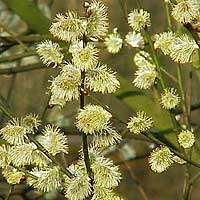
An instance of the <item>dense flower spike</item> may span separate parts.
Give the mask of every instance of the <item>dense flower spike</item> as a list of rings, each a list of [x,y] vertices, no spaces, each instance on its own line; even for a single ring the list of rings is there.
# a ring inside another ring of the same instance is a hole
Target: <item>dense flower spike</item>
[[[133,10],[130,14],[129,12],[128,18],[128,22],[129,26],[134,30],[132,31],[136,31],[139,32],[144,28],[151,25],[150,18],[150,14],[146,11],[142,9],[137,9]]]
[[[79,98],[79,87],[81,84],[81,71],[72,65],[73,64],[68,63],[62,67],[62,70],[56,78],[54,78],[50,87],[51,96],[50,103],[51,104],[57,104],[63,106],[67,101],[76,100]]]
[[[180,102],[180,98],[176,93],[176,89],[172,88],[165,88],[164,91],[165,92],[161,94],[161,98],[160,102],[162,106],[166,109],[174,109]]]
[[[165,32],[167,33],[162,33],[158,35],[155,36],[156,41],[154,44],[155,48],[161,48],[161,49],[165,55],[169,55],[173,61],[174,60],[175,62],[184,63],[191,62],[191,56],[196,49],[199,49],[198,45],[196,44],[195,40],[186,35],[183,35],[179,36],[171,32]]]
[[[195,141],[195,137],[193,132],[189,130],[182,130],[178,136],[178,141],[181,147],[182,146],[184,148],[189,148],[193,146]]]
[[[37,53],[39,54],[40,58],[45,65],[50,66],[52,64],[53,68],[54,67],[61,65],[63,62],[64,56],[61,52],[60,49],[59,44],[53,42],[49,40],[45,41],[44,41],[37,45]]]
[[[111,114],[100,106],[94,105],[86,105],[82,110],[81,108],[76,118],[77,119],[76,126],[80,131],[82,131],[87,134],[94,134],[100,132],[98,131],[102,131],[105,126],[106,125],[107,125],[109,121],[112,116]]]
[[[152,127],[153,122],[152,118],[147,116],[147,115],[144,111],[140,111],[136,113],[136,116],[131,117],[128,123],[127,122],[127,127],[130,131],[131,132],[135,134],[138,134],[144,132],[148,130]]]
[[[54,191],[60,188],[61,186],[61,179],[59,173],[59,168],[55,167],[51,168],[45,168],[44,170],[40,170],[36,169],[30,172],[32,174],[38,178],[36,179],[31,178],[33,177],[28,177],[27,182],[30,186],[32,186],[37,189],[44,192],[49,192]]]
[[[200,15],[200,8],[197,1],[195,0],[183,0],[174,5],[174,6],[172,10],[172,15],[176,21],[180,22],[185,24],[190,23],[194,20],[198,18]]]
[[[144,47],[144,40],[141,34],[142,33],[130,32],[126,35],[125,39],[126,43],[130,45],[131,47],[135,47],[142,48]]]
[[[118,30],[119,29],[115,28],[113,29],[113,33],[109,34],[105,39],[105,42],[104,42],[107,49],[109,53],[115,54],[119,52],[122,47],[123,41],[120,36],[121,35],[117,32]]]
[[[199,49],[199,48],[194,39],[192,39],[188,36],[187,35],[183,35],[179,37],[176,37],[176,40],[172,43],[171,48],[170,56],[172,60],[176,61],[174,62],[184,63],[191,62],[190,58],[191,58],[192,53],[197,49]]]
[[[71,41],[75,41],[84,34],[85,30],[84,24],[82,20],[76,15],[78,14],[72,11],[68,11],[65,15],[59,14],[56,15],[55,22],[53,22],[51,26],[50,31],[53,35],[54,36],[58,38],[67,42]]]
[[[117,143],[121,141],[122,139],[121,135],[116,132],[110,124],[108,124],[104,126],[103,130],[99,131],[101,132],[97,134],[93,137],[93,145],[96,147],[104,147],[112,145]]]
[[[21,126],[25,127],[28,133],[29,132],[34,133],[34,129],[37,130],[41,122],[41,120],[39,120],[37,115],[30,114],[25,117],[21,119]]]
[[[94,46],[92,43],[86,43],[88,44],[84,47],[80,45],[80,42],[78,46],[77,44],[77,48],[72,51],[72,60],[74,65],[79,69],[83,71],[83,70],[88,71],[86,70],[94,69],[96,66],[98,62],[98,51]]]
[[[77,165],[73,165],[73,164],[69,166],[68,169],[74,176],[75,177],[71,178],[66,177],[64,185],[65,194],[66,198],[72,199],[75,200],[83,200],[92,192],[91,187],[90,180],[87,174],[86,170]]]
[[[157,76],[156,68],[155,65],[146,65],[146,66],[139,68],[135,73],[136,78],[134,79],[133,84],[134,84],[136,88],[137,87],[141,89],[148,89],[153,85],[154,85],[155,80]]]
[[[141,89],[149,89],[154,83],[157,76],[156,67],[149,53],[148,53],[144,51],[140,51],[134,55],[134,61],[138,68],[136,72],[135,73],[136,78],[135,78],[133,82],[135,86]]]
[[[114,72],[105,65],[101,65],[99,64],[96,68],[90,71],[86,74],[86,78],[85,82],[86,86],[87,87],[91,90],[95,92],[107,93],[111,93],[115,92],[116,89],[119,88],[120,84],[115,75],[116,73]]]
[[[92,148],[90,149],[89,150],[89,154],[91,162],[91,167],[94,174],[94,181],[96,186],[98,186],[106,188],[110,188],[110,189],[115,187],[118,186],[119,183],[121,179],[121,174],[118,167],[113,164],[113,161],[108,158],[103,157],[101,154],[101,152],[93,148]]]
[[[102,195],[103,197],[115,187],[118,186],[119,182],[121,179],[121,174],[118,167],[114,165],[112,161],[110,159],[106,158],[102,155],[100,151],[94,148],[90,148],[89,151],[89,155],[91,164],[91,168],[94,174],[94,197],[99,197],[99,199]],[[80,153],[82,153],[81,158],[79,161],[80,166],[84,166],[84,163],[83,152]]]
[[[25,128],[21,126],[20,125],[20,121],[17,119],[13,119],[13,120],[8,122],[8,123],[5,127],[0,130],[0,134],[1,134],[3,139],[7,141],[7,142],[11,144],[18,145],[23,144],[25,141],[26,136],[27,138],[26,133],[26,128]]]
[[[113,192],[112,190],[105,188],[100,187],[95,185],[94,188],[94,194],[92,198],[92,200],[103,200],[101,199],[106,200],[125,200],[121,197],[120,197]]]
[[[136,53],[134,57],[134,61],[135,63],[138,67],[139,68],[145,67],[146,66],[153,65],[153,61],[149,53],[145,51],[140,51]]]
[[[4,168],[10,164],[11,162],[10,154],[11,148],[9,145],[4,145],[4,144],[0,146],[0,167],[3,168]]]
[[[171,51],[170,47],[171,47],[172,44],[176,37],[175,33],[171,32],[162,32],[164,33],[156,34],[155,37],[154,35],[155,41],[154,45],[155,49],[160,48],[165,55],[169,55]]]
[[[46,125],[48,126],[45,126],[43,133],[44,134],[40,136],[38,140],[40,141],[40,142],[48,152],[54,156],[59,153],[63,152],[64,153],[68,153],[68,140],[66,136],[62,133],[60,131],[57,127],[54,127],[50,125]]]
[[[2,174],[6,179],[8,183],[12,185],[19,184],[21,181],[22,176],[26,175],[23,172],[19,171],[15,168],[10,166],[8,166],[2,170]]]
[[[104,4],[103,4],[99,1],[93,0],[91,4],[89,6],[87,10],[87,12],[89,16],[87,24],[87,31],[86,35],[91,37],[92,38],[101,38],[105,36],[106,36],[108,29],[108,22],[107,9]]]
[[[151,152],[149,159],[149,163],[151,168],[154,172],[161,173],[168,169],[173,163],[173,154],[168,147],[164,146],[159,146]]]
[[[11,156],[12,162],[14,165],[15,166],[21,166],[30,165],[32,161],[32,157],[34,150],[38,149],[37,148],[35,144],[33,143],[29,143],[27,144],[23,144],[18,146],[14,146],[11,150]]]

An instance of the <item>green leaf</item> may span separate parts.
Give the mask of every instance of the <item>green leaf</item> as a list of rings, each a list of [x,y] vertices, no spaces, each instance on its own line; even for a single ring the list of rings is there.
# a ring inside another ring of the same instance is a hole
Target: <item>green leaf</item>
[[[129,83],[128,81],[121,77],[119,77],[120,82],[121,84],[121,88],[115,94],[118,99],[122,101],[135,111],[144,110],[148,115],[152,117],[155,122],[154,125],[157,129],[162,131],[168,129],[172,129],[173,125],[168,111],[165,111],[161,106],[160,107],[158,93],[157,95],[154,91],[154,96],[152,99],[152,94],[151,92],[151,96],[147,94],[147,92],[135,88],[132,83]]]
[[[42,14],[42,13],[37,6],[34,1],[30,0],[3,0],[8,7],[14,12],[21,17],[21,19],[25,21],[31,31],[42,34],[48,33],[48,31],[50,24],[50,20]]]

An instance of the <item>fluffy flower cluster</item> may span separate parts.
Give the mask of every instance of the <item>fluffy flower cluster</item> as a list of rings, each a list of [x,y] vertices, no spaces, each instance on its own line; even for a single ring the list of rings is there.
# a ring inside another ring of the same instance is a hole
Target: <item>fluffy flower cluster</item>
[[[76,46],[78,46],[71,51],[72,55],[72,61],[75,66],[79,69],[83,71],[84,70],[86,71],[94,69],[98,62],[98,51],[94,46],[92,43],[88,43],[85,47],[83,47],[83,43],[78,42]]]
[[[53,167],[51,168],[47,167],[44,169],[36,169],[38,168],[33,169],[30,173],[35,177],[28,177],[27,182],[29,185],[39,190],[39,191],[48,192],[54,191],[60,189],[61,187],[61,179],[59,170],[61,170],[57,167]]]
[[[53,186],[48,186],[51,182],[56,180],[54,171],[50,171],[53,169],[43,170],[50,166],[52,162],[42,151],[38,149],[38,143],[40,147],[42,145],[46,152],[54,156],[59,153],[63,152],[64,153],[68,152],[67,138],[64,134],[60,132],[58,128],[47,125],[44,129],[42,135],[37,135],[37,143],[33,143],[28,134],[33,133],[33,131],[37,130],[41,120],[38,120],[37,116],[29,115],[24,118],[20,119],[15,119],[9,122],[5,127],[0,130],[1,135],[7,143],[0,146],[0,166],[3,170],[2,172],[5,177],[10,184],[15,184],[20,183],[20,180],[24,174],[23,172],[16,170],[20,167],[25,167],[27,166],[35,168],[34,173],[30,172],[37,178],[31,178],[30,184],[42,191],[52,191],[52,188],[56,188]],[[52,174],[52,180],[45,182],[50,175],[48,173]],[[45,176],[44,181],[43,179],[43,175]]]
[[[136,64],[138,68],[136,72],[135,73],[136,78],[135,78],[133,82],[135,86],[141,89],[149,89],[154,83],[157,76],[156,67],[153,63],[152,59],[148,53],[144,51],[137,52],[134,58],[135,64]]]
[[[189,148],[193,146],[195,142],[195,137],[193,132],[189,130],[183,130],[179,133],[178,137],[178,141],[181,147],[182,146],[184,148]]]
[[[19,171],[15,168],[11,166],[8,166],[4,168],[3,167],[2,174],[6,179],[9,184],[18,184],[20,183],[23,176],[25,176],[25,174],[23,172]]]
[[[130,45],[131,47],[135,47],[142,48],[144,47],[144,40],[141,34],[142,33],[138,33],[133,31],[134,32],[130,32],[126,35],[125,39],[126,43]]]
[[[100,38],[104,37],[107,33],[109,24],[108,25],[108,20],[107,9],[104,4],[103,4],[99,1],[93,0],[89,5],[87,9],[87,13],[89,17],[86,19],[87,21],[86,35],[91,37],[91,39]]]
[[[115,54],[119,52],[122,47],[123,41],[120,36],[121,35],[117,32],[117,28],[114,28],[113,31],[114,32],[110,34],[105,38],[105,42],[104,42],[109,53]]]
[[[81,71],[71,64],[69,63],[64,65],[63,66],[61,72],[59,73],[57,77],[55,77],[52,81],[52,83],[49,89],[51,94],[50,104],[57,104],[62,106],[67,102],[65,101],[77,100],[79,97],[79,88],[81,84],[82,80],[81,79]]]
[[[152,151],[149,157],[149,163],[152,170],[157,173],[161,173],[168,169],[174,162],[173,159],[173,154],[168,147],[164,146],[160,146],[158,147]]]
[[[75,165],[73,164],[69,166],[68,169],[74,176],[73,178],[65,177],[64,185],[65,195],[67,198],[71,199],[82,200],[84,199],[91,194],[92,190],[91,187],[90,178],[89,178],[85,169],[86,168],[79,165]]]
[[[81,37],[82,35],[85,31],[84,23],[83,22],[80,18],[77,13],[72,11],[68,11],[65,15],[61,14],[57,14],[55,19],[50,28],[50,31],[54,37],[56,37],[62,40],[67,42],[70,41],[74,41]]]
[[[31,114],[27,116],[26,117],[19,120],[20,119],[14,119],[8,122],[6,126],[0,130],[0,134],[4,140],[6,140],[9,144],[13,145],[17,145],[24,144],[26,139],[27,139],[26,134],[27,133],[33,133],[34,129],[37,130],[39,125],[40,125],[40,120],[38,120],[38,117]]]
[[[150,18],[150,14],[146,11],[142,9],[137,9],[133,10],[133,11],[129,13],[128,18],[128,22],[129,26],[134,30],[132,31],[136,31],[139,32],[144,28],[151,25]]]
[[[194,39],[191,38],[187,35],[182,35],[180,36],[172,32],[163,32],[165,33],[156,34],[155,36],[155,40],[154,47],[157,48],[155,49],[160,48],[165,55],[169,55],[173,61],[181,63],[186,63],[191,62],[191,57],[195,50],[199,49],[199,48]]]
[[[174,109],[180,102],[180,97],[176,94],[176,90],[173,88],[165,88],[163,94],[162,92],[160,102],[162,106],[166,109]]]
[[[130,131],[131,132],[135,134],[138,134],[144,132],[148,130],[152,127],[153,122],[152,118],[147,116],[147,115],[144,111],[140,111],[136,113],[136,116],[131,117],[127,125],[127,127]]]
[[[98,51],[91,40],[100,38],[106,35],[108,27],[106,8],[102,3],[94,0],[90,3],[85,3],[86,17],[79,17],[76,12],[68,11],[65,15],[59,14],[57,15],[55,20],[52,24],[50,30],[54,37],[56,37],[66,42],[71,42],[70,46],[68,50],[72,57],[71,62],[64,61],[64,56],[61,52],[58,44],[51,41],[45,41],[38,45],[37,50],[43,63],[47,65],[59,66],[61,69],[60,74],[51,81],[50,92],[51,97],[50,104],[64,106],[67,101],[78,100],[81,92],[80,90],[83,78],[86,88],[95,92],[108,93],[116,92],[115,91],[120,85],[116,77],[114,72],[105,65],[100,65],[98,59]],[[107,42],[114,44],[118,36],[115,30],[113,34],[108,38]],[[119,39],[117,44],[122,45],[122,40]],[[84,77],[80,75],[84,72]]]
[[[59,153],[61,152],[66,153],[68,153],[68,140],[66,136],[62,133],[60,131],[57,127],[53,127],[49,125],[47,125],[44,129],[43,134],[38,139],[38,140],[48,152],[54,156]]]
[[[178,2],[173,8],[171,13],[175,20],[179,22],[184,24],[191,23],[193,20],[198,19],[199,15],[200,17],[200,8],[197,0],[185,0]]]
[[[91,166],[91,168],[94,174],[93,192],[93,196],[92,199],[94,200],[99,199],[97,200],[104,199],[112,199],[121,200],[121,198],[116,195],[112,190],[118,185],[121,179],[121,174],[118,167],[113,164],[113,162],[109,159],[104,157],[100,151],[94,148],[90,148],[89,150],[89,154]],[[73,165],[69,166],[69,170],[74,176],[75,177],[71,178],[66,177],[64,185],[65,195],[67,198],[72,199],[82,200],[92,193],[91,187],[90,180],[86,172],[84,161],[84,158],[82,150],[81,152],[81,157],[77,165]]]
[[[141,33],[140,32],[145,28],[151,25],[150,18],[150,14],[146,11],[142,9],[135,9],[129,13],[128,16],[128,23],[131,29],[125,37],[125,41],[129,46],[139,48],[144,48],[144,40]]]
[[[116,89],[120,87],[120,84],[115,75],[117,73],[115,72],[114,72],[105,65],[100,65],[100,64],[96,66],[96,68],[90,71],[86,74],[85,83],[86,87],[95,92],[100,92],[104,94],[107,93],[112,93],[116,91]]]
[[[62,64],[64,59],[64,55],[61,53],[60,48],[58,43],[55,43],[49,40],[45,41],[44,41],[39,44],[38,45],[36,49],[37,49],[37,53],[39,54],[41,60],[44,64],[48,66],[53,65],[53,67],[54,67],[58,66]]]
[[[93,142],[96,146],[107,146],[115,143],[121,140],[121,136],[117,133],[111,125],[110,120],[112,116],[110,113],[100,106],[94,105],[87,105],[82,109],[81,109],[76,118],[77,122],[76,121],[76,126],[78,129],[86,134],[94,135],[95,136]]]

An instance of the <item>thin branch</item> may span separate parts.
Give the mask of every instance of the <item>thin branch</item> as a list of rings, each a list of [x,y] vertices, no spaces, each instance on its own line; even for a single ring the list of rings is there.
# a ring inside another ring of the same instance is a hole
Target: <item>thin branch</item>
[[[5,75],[5,74],[7,75],[19,73],[26,72],[34,70],[43,69],[48,69],[41,63],[36,63],[34,64],[24,65],[17,67],[13,67],[0,69],[0,75]]]
[[[21,53],[11,55],[2,57],[0,57],[0,63],[5,62],[9,62],[14,61],[18,59],[31,56],[36,55],[36,51],[30,51],[29,49],[29,51]]]
[[[127,162],[128,161],[124,160],[123,163],[126,167],[127,168],[130,175],[130,176],[134,182],[136,184],[139,191],[141,195],[144,200],[148,200],[147,193],[146,195],[145,191],[136,175],[134,173],[130,166]],[[120,152],[121,157],[123,157],[122,150],[120,149],[117,150]]]
[[[195,183],[200,177],[200,172],[197,173],[197,174],[190,179],[190,183],[191,185],[195,184]]]
[[[122,11],[123,13],[124,18],[127,23],[128,23],[128,19],[127,6],[127,0],[118,0],[119,3]]]
[[[161,71],[165,74],[172,80],[176,83],[178,83],[178,82],[177,78],[168,72],[163,68],[161,68]]]
[[[9,188],[8,192],[6,196],[5,200],[9,200],[12,193],[14,189],[14,186],[16,185],[10,185]]]
[[[6,25],[4,25],[1,21],[0,23],[0,27],[6,31],[17,43],[19,43],[24,50],[28,50],[28,47],[25,45],[23,43],[20,39],[18,39],[12,31],[8,29]]]
[[[177,72],[179,87],[181,95],[182,107],[184,119],[184,123],[188,126],[189,125],[189,121],[187,111],[186,103],[185,94],[183,86],[182,74],[181,73],[181,67],[179,64],[175,67],[177,68]]]
[[[151,140],[157,144],[162,145],[164,145],[168,147],[173,153],[187,162],[192,165],[198,168],[200,168],[200,163],[198,163],[194,161],[187,158],[182,154],[181,153],[170,146],[164,143],[158,139],[154,137],[150,134],[146,133],[147,134],[142,134],[144,135]]]

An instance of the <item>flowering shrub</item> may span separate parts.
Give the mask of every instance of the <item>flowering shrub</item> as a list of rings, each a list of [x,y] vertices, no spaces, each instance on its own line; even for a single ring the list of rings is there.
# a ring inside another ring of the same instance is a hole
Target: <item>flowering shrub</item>
[[[139,6],[141,1],[138,1],[138,8],[133,9],[125,16],[129,30],[123,39],[119,32],[119,28],[114,28],[112,32],[108,33],[109,28],[107,8],[101,1],[94,0],[83,3],[83,14],[70,10],[63,14],[57,14],[49,29],[53,37],[37,44],[36,51],[44,65],[48,67],[58,68],[59,73],[50,80],[49,95],[49,107],[58,106],[61,110],[69,102],[80,101],[80,107],[77,111],[74,125],[77,129],[82,139],[78,160],[66,166],[58,159],[59,154],[65,155],[69,153],[68,140],[67,135],[61,131],[55,124],[44,124],[38,116],[30,114],[23,118],[18,118],[8,111],[5,105],[1,104],[0,109],[11,119],[0,131],[0,135],[4,142],[0,147],[0,165],[3,175],[9,184],[13,185],[22,183],[24,176],[28,185],[40,191],[45,192],[60,191],[67,199],[74,200],[90,199],[95,200],[119,200],[124,198],[118,195],[114,190],[120,183],[122,176],[119,167],[109,158],[105,157],[105,151],[123,142],[124,134],[113,125],[112,118],[116,118],[114,113],[107,106],[100,103],[85,103],[85,98],[99,92],[103,95],[114,93],[120,88],[120,82],[118,74],[109,66],[101,61],[99,57],[100,49],[97,44],[101,42],[110,54],[118,54],[122,48],[132,48],[136,51],[133,60],[137,68],[131,85],[142,91],[150,91],[157,93],[157,99],[165,113],[170,116],[174,126],[171,131],[175,137],[175,146],[168,138],[164,139],[155,134],[156,122],[145,110],[138,110],[125,121],[115,119],[123,125],[128,134],[147,138],[155,144],[149,156],[148,162],[151,170],[157,173],[161,173],[172,167],[175,162],[186,166],[187,170],[186,186],[183,191],[184,199],[189,199],[192,178],[189,171],[191,166],[200,167],[199,163],[193,159],[192,150],[197,141],[196,131],[191,123],[190,110],[191,105],[185,93],[181,71],[182,64],[193,65],[194,57],[199,50],[199,35],[196,29],[200,23],[200,6],[198,1],[181,0],[177,1],[164,1],[167,10],[168,26],[169,31],[165,31],[151,35],[150,31],[152,22],[150,13]],[[172,75],[161,64],[158,53],[162,54],[171,60],[177,70],[177,76]],[[171,17],[188,31],[183,34],[172,27]],[[181,107],[181,120],[176,115],[176,110]],[[167,78],[175,82],[173,87],[168,83]]]

